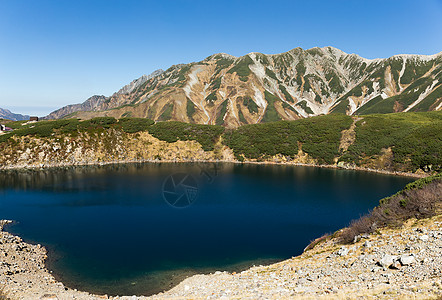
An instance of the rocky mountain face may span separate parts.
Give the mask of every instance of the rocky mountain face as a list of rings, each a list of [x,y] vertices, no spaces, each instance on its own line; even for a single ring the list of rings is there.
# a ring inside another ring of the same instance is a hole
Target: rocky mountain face
[[[236,57],[226,54],[215,54],[199,62],[172,66],[166,71],[159,70],[148,76],[143,76],[124,87],[110,97],[94,96],[81,105],[68,106],[50,114],[49,118],[60,118],[69,115],[84,119],[98,116],[129,117],[146,117],[159,121],[173,120],[204,124],[217,124],[232,128],[240,125],[281,120],[290,120],[331,113],[345,113],[349,115],[411,111],[442,110],[442,53],[430,56],[418,55],[399,55],[384,59],[369,60],[354,54],[349,54],[332,47],[305,49],[297,48],[281,54],[269,55],[258,53],[251,53],[242,57]],[[92,98],[97,99],[92,106],[87,104]]]
[[[17,114],[13,113],[9,110],[1,108],[0,109],[0,119],[5,119],[14,121],[29,120],[30,116],[26,115]]]
[[[80,104],[75,104],[66,106],[59,109],[51,113],[47,116],[46,115],[45,119],[56,119],[71,116],[73,113],[81,111],[92,111],[97,110],[100,106],[100,105],[106,101],[107,97],[103,96],[95,95],[86,100],[86,101]]]

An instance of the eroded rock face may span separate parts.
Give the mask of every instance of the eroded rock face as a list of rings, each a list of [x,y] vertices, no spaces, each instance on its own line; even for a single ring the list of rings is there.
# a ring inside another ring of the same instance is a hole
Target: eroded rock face
[[[28,137],[14,138],[15,142],[3,146],[0,158],[0,169],[23,168],[39,168],[44,167],[99,164],[122,162],[172,161],[176,162],[185,161],[204,161],[221,160],[228,161],[234,159],[232,150],[220,143],[215,144],[216,151],[204,151],[201,145],[195,141],[179,141],[172,143],[162,141],[145,132],[135,134],[128,134],[114,130],[110,130],[97,135],[90,135],[84,132],[75,137],[62,136],[57,139]]]

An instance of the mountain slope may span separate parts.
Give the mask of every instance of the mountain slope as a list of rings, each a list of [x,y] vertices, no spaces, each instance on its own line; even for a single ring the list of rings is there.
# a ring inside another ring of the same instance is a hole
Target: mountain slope
[[[111,96],[103,98],[94,106],[75,110],[75,116],[81,118],[89,118],[99,116],[127,117],[146,117],[161,121],[170,120],[206,124],[216,124],[228,127],[236,127],[240,125],[281,120],[290,120],[331,113],[344,113],[351,115],[408,111],[442,110],[442,55],[423,56],[415,55],[399,55],[386,59],[368,60],[354,54],[347,54],[340,50],[332,47],[305,49],[297,48],[282,54],[270,55],[251,53],[242,57],[236,57],[225,54],[215,54],[200,62],[173,66],[165,71],[156,71],[153,75],[141,77]],[[60,118],[74,111],[62,109],[63,113],[52,113],[49,117]]]
[[[29,120],[30,116],[26,115],[16,114],[6,109],[0,108],[0,119],[5,119],[14,121]]]

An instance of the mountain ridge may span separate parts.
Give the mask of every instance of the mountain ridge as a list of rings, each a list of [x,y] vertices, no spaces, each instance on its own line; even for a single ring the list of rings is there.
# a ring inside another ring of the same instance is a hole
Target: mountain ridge
[[[299,47],[280,54],[265,54],[254,52],[238,57],[223,53],[212,54],[199,62],[174,65],[165,71],[157,70],[148,76],[144,75],[130,83],[109,97],[101,98],[94,107],[78,107],[63,108],[50,114],[48,118],[53,119],[71,116],[86,119],[98,116],[129,117],[146,117],[159,121],[173,120],[193,123],[222,125],[232,128],[247,124],[280,120],[290,120],[331,113],[344,113],[351,115],[370,113],[387,113],[405,111],[417,111],[438,110],[442,109],[442,52],[432,55],[399,54],[385,59],[367,59],[355,54],[348,54],[337,48],[328,46],[323,48],[316,47],[305,50]]]
[[[9,120],[16,121],[29,120],[30,116],[29,115],[25,115],[13,113],[10,110],[6,109],[0,108],[0,118]]]

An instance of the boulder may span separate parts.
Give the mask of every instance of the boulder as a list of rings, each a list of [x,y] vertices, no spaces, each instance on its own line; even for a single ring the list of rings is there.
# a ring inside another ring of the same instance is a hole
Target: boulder
[[[392,264],[393,266],[394,261],[396,260],[396,256],[391,256],[393,255],[385,254],[379,262],[378,262],[380,266],[384,267],[385,268],[389,268]]]
[[[403,266],[407,266],[412,264],[416,261],[414,256],[412,255],[402,255],[400,258],[400,262]]]

